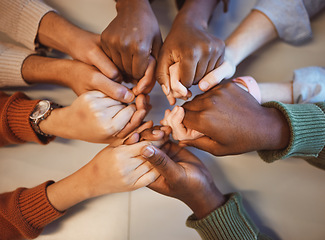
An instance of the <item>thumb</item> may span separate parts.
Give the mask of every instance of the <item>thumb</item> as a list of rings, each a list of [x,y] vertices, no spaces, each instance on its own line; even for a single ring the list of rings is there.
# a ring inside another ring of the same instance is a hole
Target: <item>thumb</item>
[[[152,145],[146,145],[141,151],[141,155],[146,159],[152,164],[154,168],[156,168],[161,175],[167,179],[169,179],[173,177],[178,176],[178,172],[179,166],[171,159],[170,159],[168,155],[161,150],[157,148]]]

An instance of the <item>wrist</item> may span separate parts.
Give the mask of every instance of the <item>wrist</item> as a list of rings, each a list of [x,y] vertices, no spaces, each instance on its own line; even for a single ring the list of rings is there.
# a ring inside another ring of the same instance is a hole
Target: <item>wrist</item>
[[[187,0],[177,15],[175,20],[174,23],[180,24],[189,24],[194,26],[198,26],[202,27],[206,29],[208,26],[209,21],[219,0]]]
[[[80,31],[80,29],[66,20],[55,12],[48,12],[42,19],[40,23],[37,35],[37,39],[42,45],[56,49],[69,55],[71,54],[69,47],[73,46],[77,36],[76,31]]]
[[[290,129],[289,125],[287,121],[281,112],[275,108],[269,108],[263,107],[265,112],[261,114],[264,116],[263,124],[264,126],[261,131],[260,138],[260,143],[262,143],[257,150],[280,150],[285,148],[288,146],[290,139]]]
[[[53,110],[52,110],[51,114],[44,120],[39,123],[39,129],[44,133],[48,135],[50,135],[68,138],[67,136],[68,130],[69,129],[65,129],[64,125],[65,121],[62,120],[68,119],[65,117],[65,113],[66,109],[64,108],[58,108]],[[65,133],[64,136],[61,132]]]
[[[216,189],[211,193],[211,192],[207,194],[203,194],[199,196],[201,198],[197,199],[191,199],[194,201],[192,201],[188,204],[186,204],[190,207],[194,214],[198,219],[202,219],[208,215],[213,211],[224,204],[226,200],[225,196],[220,193],[218,189],[214,188]]]

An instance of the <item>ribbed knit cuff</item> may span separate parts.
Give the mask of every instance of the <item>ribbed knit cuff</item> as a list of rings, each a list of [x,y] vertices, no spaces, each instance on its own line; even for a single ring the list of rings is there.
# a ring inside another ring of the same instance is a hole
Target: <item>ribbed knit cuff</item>
[[[290,143],[286,149],[274,151],[257,151],[261,158],[267,162],[272,162],[276,160],[292,157],[317,157],[318,155],[324,147],[325,143],[325,115],[322,109],[315,104],[285,104],[278,102],[270,102],[263,104],[264,107],[275,108],[282,112],[284,116],[287,120],[290,128]]]
[[[24,60],[30,55],[34,53],[34,52],[25,48],[20,47],[10,44],[1,43],[0,46],[0,79],[1,79],[0,83],[0,87],[28,86],[28,84],[23,79],[21,71]]]
[[[39,100],[30,100],[24,93],[18,92],[10,97],[10,101],[7,102],[5,111],[6,115],[6,121],[8,128],[8,133],[10,136],[12,142],[10,143],[14,143],[35,142],[41,144],[46,144],[54,138],[49,138],[38,136],[35,132],[31,126],[30,122],[29,117]]]
[[[239,240],[246,239],[244,240],[257,239],[259,232],[258,228],[255,225],[250,219],[243,207],[241,197],[239,194],[235,193],[229,195],[229,200],[222,206],[218,208],[213,212],[209,215],[203,219],[197,220],[195,216],[191,215],[188,219],[186,223],[187,226],[193,228],[198,232],[202,239],[207,240],[213,240],[217,239],[220,240],[224,239]]]
[[[55,182],[51,181],[48,181],[36,187],[30,189],[26,189],[22,190],[19,196],[18,201],[18,205],[23,221],[24,219],[25,230],[29,237],[37,237],[45,226],[63,215],[64,213],[60,212],[53,207],[47,197],[46,187]]]

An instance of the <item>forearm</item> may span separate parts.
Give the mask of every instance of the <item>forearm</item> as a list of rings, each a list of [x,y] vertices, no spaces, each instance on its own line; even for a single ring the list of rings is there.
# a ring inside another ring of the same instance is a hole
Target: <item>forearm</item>
[[[174,24],[181,23],[188,23],[202,26],[206,28],[208,27],[208,25],[210,18],[211,18],[215,8],[220,1],[218,0],[187,0],[182,7],[176,17]]]
[[[69,78],[69,74],[71,71],[71,66],[72,60],[66,59],[61,59],[44,57],[35,55],[30,55],[32,56],[27,57],[24,62],[22,68],[22,74],[23,78],[26,82],[30,84],[39,83],[56,84],[70,87],[69,82],[73,80]]]
[[[89,182],[93,181],[87,178],[88,174],[86,173],[87,169],[84,167],[79,170],[71,175],[51,185],[47,189],[47,195],[49,200],[54,207],[59,211],[64,211],[77,204],[89,198],[93,197],[87,187]]]
[[[75,45],[76,40],[76,36],[79,36],[81,32],[85,32],[84,31],[71,23],[56,13],[54,12],[48,12],[42,19],[40,23],[37,35],[37,39],[39,43],[48,47],[56,49],[69,55],[72,55],[71,51],[71,47]]]
[[[237,65],[247,57],[255,51],[269,42],[277,38],[277,32],[274,26],[267,16],[260,12],[255,10],[253,10],[242,22],[232,34],[228,38],[225,42],[226,42],[226,58],[230,60],[233,64]]]

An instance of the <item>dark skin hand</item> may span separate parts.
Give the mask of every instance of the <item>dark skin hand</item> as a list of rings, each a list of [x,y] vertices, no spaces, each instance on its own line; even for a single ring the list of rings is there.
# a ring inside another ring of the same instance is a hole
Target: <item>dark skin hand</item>
[[[197,96],[191,101],[184,104],[185,116],[183,122],[186,128],[197,130],[206,136],[193,140],[182,141],[180,144],[196,147],[217,156],[222,156],[232,154],[237,154],[259,150],[279,150],[287,147],[290,139],[290,132],[288,123],[280,111],[276,109],[263,107],[247,92],[242,89],[232,82],[228,82],[217,86],[205,93]]]
[[[152,166],[158,170],[161,175],[157,180],[148,186],[151,189],[164,195],[179,199],[189,206],[193,211],[197,218],[201,219],[205,217],[217,208],[224,204],[226,200],[224,196],[220,192],[215,185],[211,176],[201,161],[187,150],[169,141],[163,145],[162,150],[153,146],[148,146],[142,149],[142,156],[148,160],[152,165]]]
[[[205,75],[220,65],[223,61],[223,57],[225,45],[224,42],[208,32],[208,22],[213,10],[217,4],[218,1],[214,0],[202,1],[186,1],[176,18],[173,24],[172,28],[165,41],[160,51],[156,74],[157,81],[162,85],[162,88],[172,106],[175,102],[175,98],[182,94],[184,98],[191,96],[189,92],[185,95],[178,92],[174,93],[170,82],[169,67],[175,63],[179,62],[180,74],[180,81],[186,88],[190,88],[193,84],[197,84]]]
[[[114,19],[101,34],[101,43],[103,49],[107,55],[115,64],[120,70],[130,78],[137,80],[142,79],[149,64],[149,58],[151,54],[156,60],[162,43],[161,34],[157,20],[152,10],[148,0],[140,0],[136,1],[130,0],[118,0],[116,5],[117,15]]]

